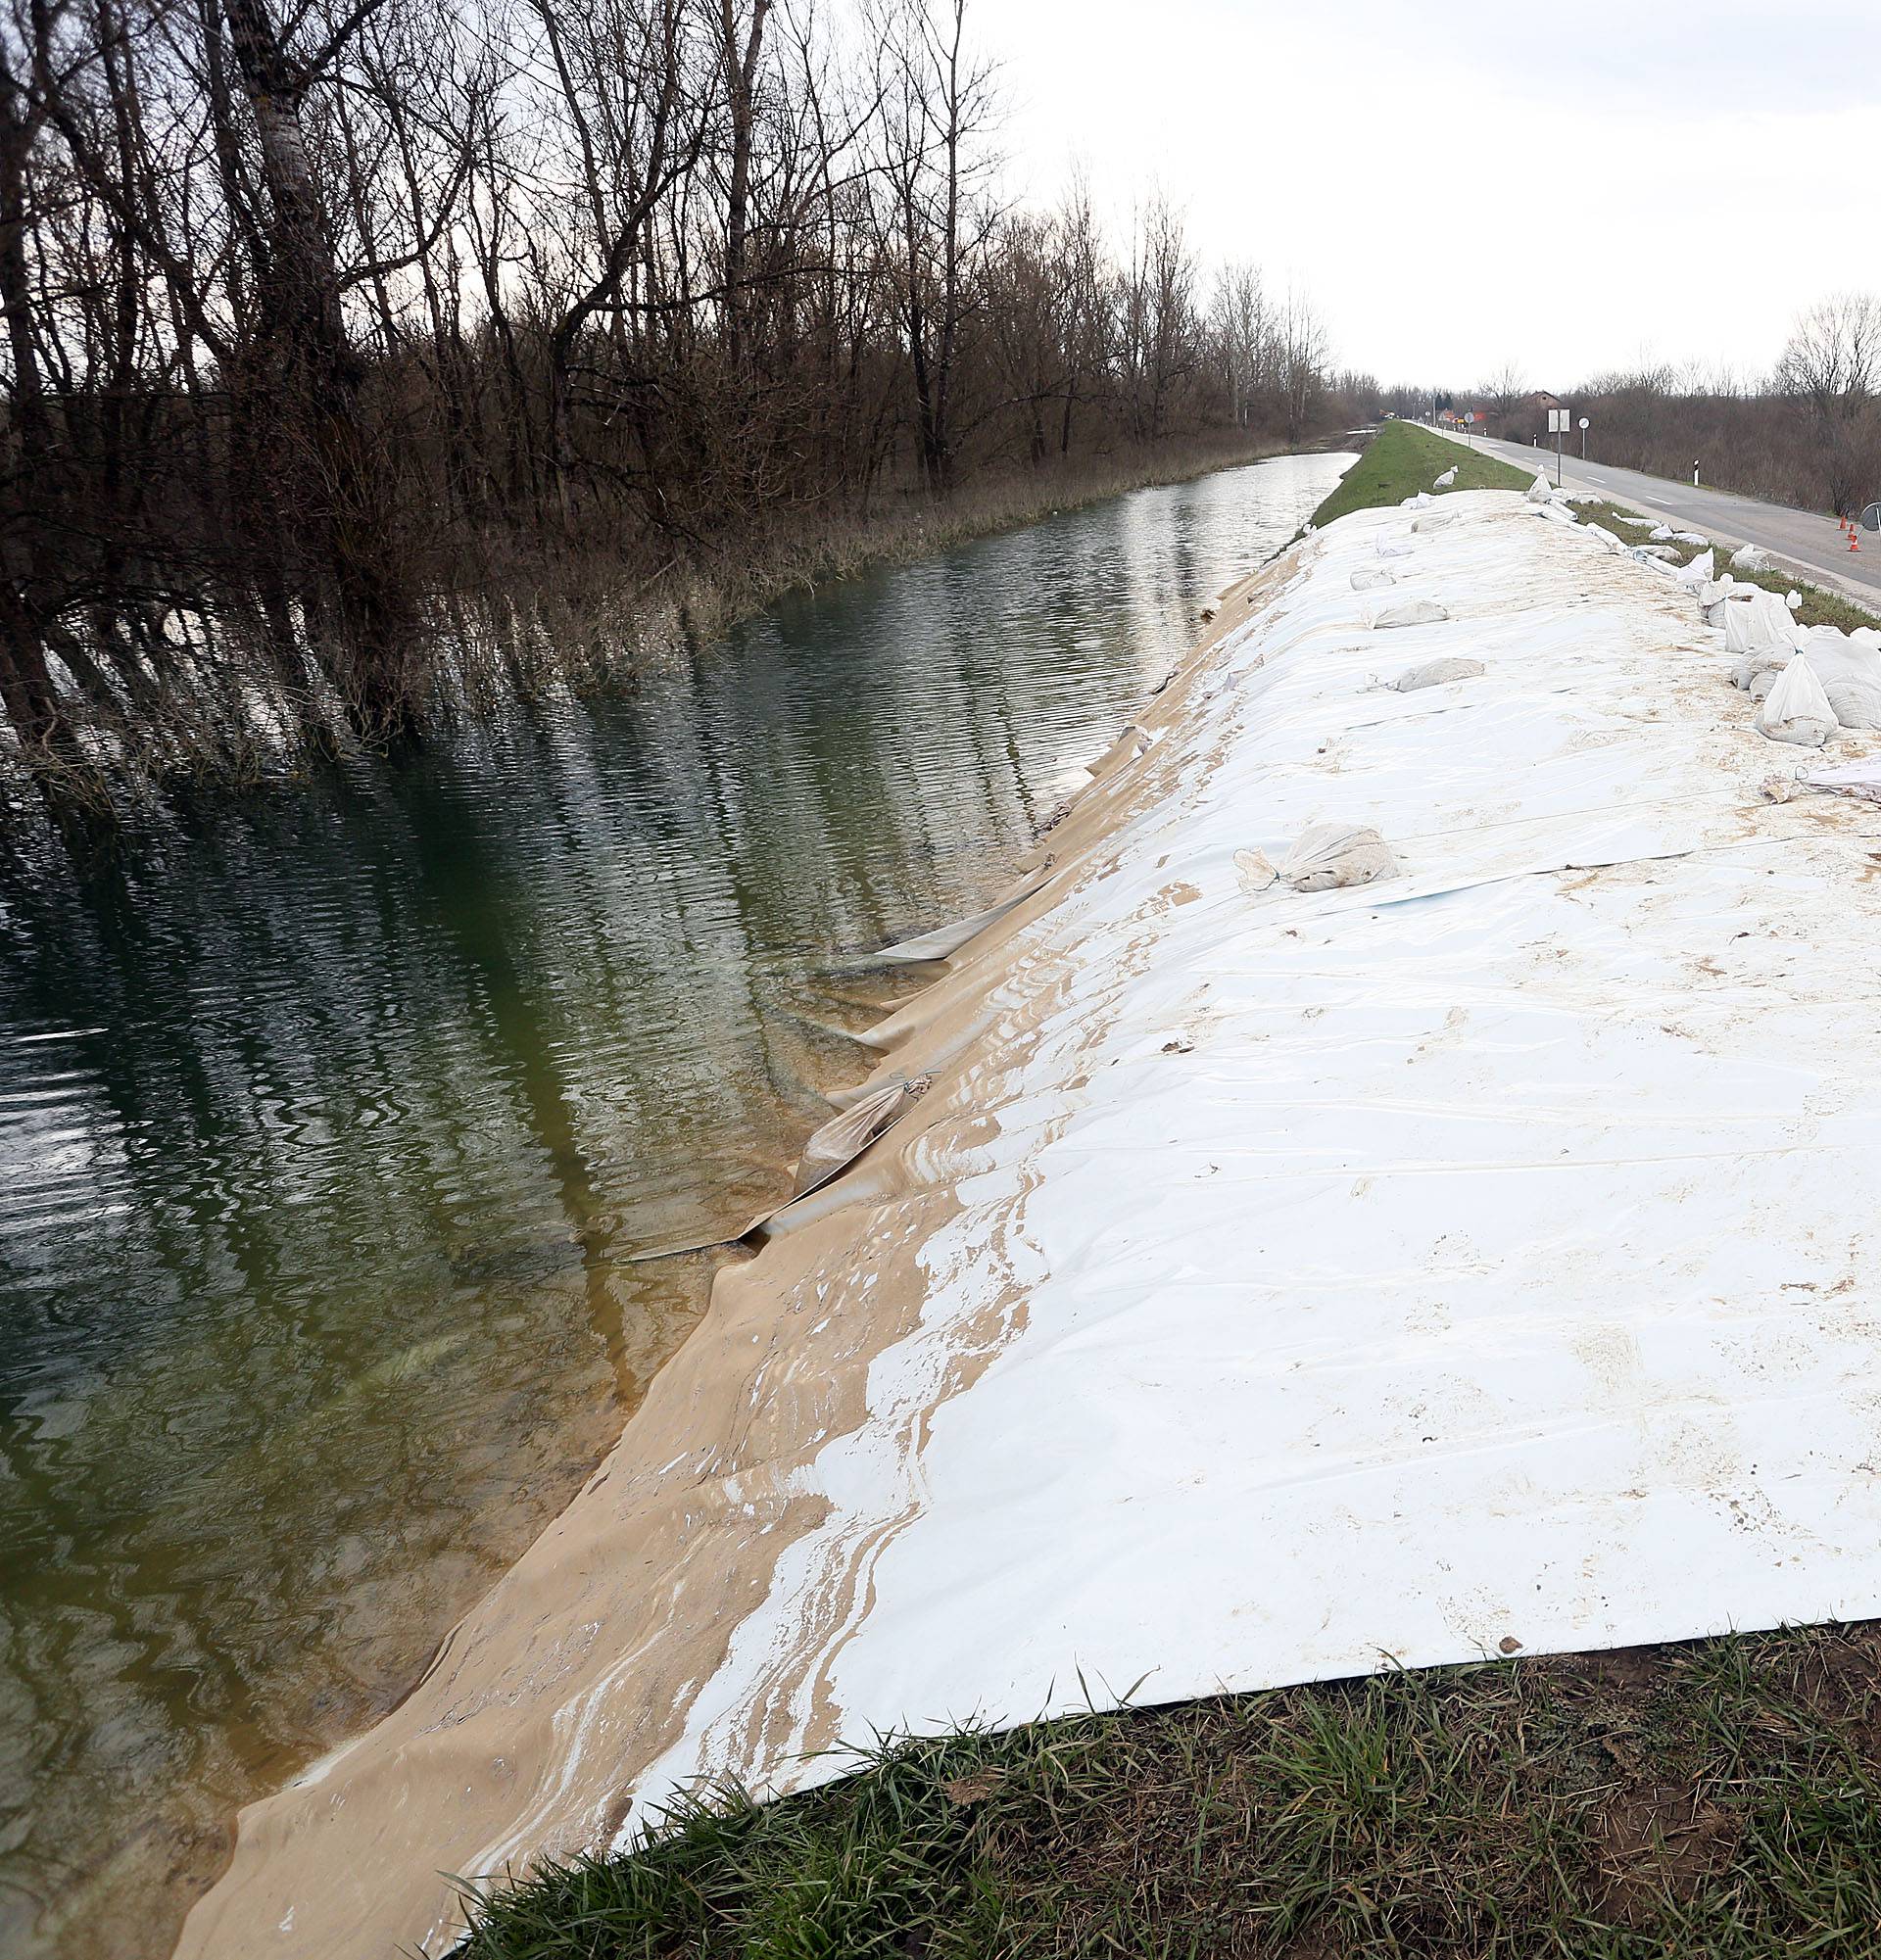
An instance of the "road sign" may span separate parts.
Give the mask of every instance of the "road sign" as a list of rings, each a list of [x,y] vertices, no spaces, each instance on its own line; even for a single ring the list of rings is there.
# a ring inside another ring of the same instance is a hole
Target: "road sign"
[[[1557,408],[1549,410],[1549,433],[1565,434],[1569,427],[1569,410]]]
[[[1578,426],[1580,430],[1585,431],[1590,425],[1589,418],[1583,415],[1578,419]]]
[[[1473,424],[1477,418],[1475,411],[1468,411],[1465,418],[1467,423]]]
[[[1868,504],[1861,513],[1860,522],[1862,527],[1874,532],[1881,532],[1881,501]]]

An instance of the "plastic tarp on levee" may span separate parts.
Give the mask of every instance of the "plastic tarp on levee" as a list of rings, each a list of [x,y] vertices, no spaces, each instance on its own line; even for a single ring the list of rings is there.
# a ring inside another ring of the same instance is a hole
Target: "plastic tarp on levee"
[[[1820,750],[1766,740],[1694,592],[1509,493],[1457,493],[1432,533],[1399,510],[1349,515],[1226,599],[1214,632],[1048,838],[1049,874],[877,1032],[882,1080],[933,1079],[850,1168],[773,1219],[575,1506],[468,1619],[411,1698],[353,1747],[244,1816],[232,1872],[191,1917],[185,1953],[333,1955],[448,1944],[455,1920],[441,1871],[487,1875],[632,1838],[679,1789],[725,1775],[777,1791],[838,1773],[833,1744],[972,1717],[1011,1723],[1128,1692],[1154,1700],[1517,1651],[1583,1649],[1881,1610],[1881,804],[1797,780],[1872,754],[1876,737],[1838,731]],[[1279,873],[1331,827],[1388,854],[1366,882],[1301,889]],[[1427,616],[1379,636],[1351,581],[1384,552]],[[1396,692],[1407,663],[1480,662],[1464,684]]]

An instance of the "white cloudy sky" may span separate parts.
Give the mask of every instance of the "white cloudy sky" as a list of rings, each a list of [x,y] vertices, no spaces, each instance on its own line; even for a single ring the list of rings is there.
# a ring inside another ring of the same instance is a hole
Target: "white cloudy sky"
[[[1154,181],[1187,211],[1192,240],[1205,260],[1251,256],[1280,284],[1294,276],[1321,304],[1343,359],[1381,376],[1472,386],[1513,359],[1534,384],[1566,388],[1591,372],[1650,358],[1767,369],[1798,308],[1835,288],[1881,289],[1881,5],[1872,0],[980,0],[969,16],[982,42],[1003,60],[1011,177],[1030,200],[1048,201],[1077,160],[1119,222],[1139,186]]]

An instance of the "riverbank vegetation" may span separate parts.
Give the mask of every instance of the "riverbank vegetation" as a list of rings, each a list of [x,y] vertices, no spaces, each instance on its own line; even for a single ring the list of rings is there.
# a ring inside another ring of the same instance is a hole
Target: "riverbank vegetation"
[[[480,1907],[460,1960],[563,1960],[820,1954],[1230,1956],[1575,1956],[1575,1960],[1771,1960],[1779,1954],[1870,1952],[1881,1918],[1881,1792],[1871,1741],[1881,1707],[1881,1633],[1868,1625],[1742,1636],[1595,1655],[1517,1660],[1407,1673],[888,1745],[846,1779],[765,1807],[733,1793],[684,1811],[648,1850],[553,1870]]]
[[[1454,467],[1456,490],[1522,488],[1531,480],[1510,465],[1480,451],[1465,449],[1430,431],[1406,421],[1383,421],[1358,460],[1315,512],[1311,523],[1321,527],[1356,509],[1386,506],[1431,489],[1435,478]]]
[[[1375,391],[1332,376],[1326,331],[1303,297],[1271,292],[1247,263],[1204,279],[1175,208],[1149,197],[1126,239],[1109,238],[1079,184],[1046,209],[1012,198],[997,169],[998,78],[975,49],[961,0],[859,0],[838,13],[798,0],[609,0],[574,13],[544,0],[318,0],[288,10],[262,0],[107,0],[86,9],[9,2],[0,42],[0,301],[9,407],[0,511],[0,694],[14,757],[65,789],[184,773],[256,774],[307,749],[395,739],[542,671],[608,669],[863,553],[1032,514],[1085,495],[1310,441]]]

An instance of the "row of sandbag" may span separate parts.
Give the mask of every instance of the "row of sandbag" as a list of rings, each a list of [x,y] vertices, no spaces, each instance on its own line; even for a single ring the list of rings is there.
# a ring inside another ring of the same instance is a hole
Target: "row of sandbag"
[[[1733,657],[1732,681],[1759,704],[1756,727],[1769,739],[1817,747],[1841,730],[1881,730],[1881,631],[1860,628],[1851,635],[1830,627],[1804,628],[1795,617],[1801,595],[1782,596],[1756,585],[1736,583],[1729,571],[1717,572],[1714,550],[1708,549],[1683,567],[1648,559],[1658,570],[1694,592],[1706,623],[1724,632],[1726,652]],[[1750,571],[1767,568],[1767,553],[1746,547],[1734,554],[1730,563]]]
[[[1779,596],[1755,588],[1719,594],[1706,609],[1707,620],[1723,626],[1727,653],[1733,657],[1732,681],[1759,702],[1759,730],[1773,738],[1817,746],[1839,730],[1881,730],[1881,631],[1863,628],[1848,634],[1829,626],[1802,628]]]

